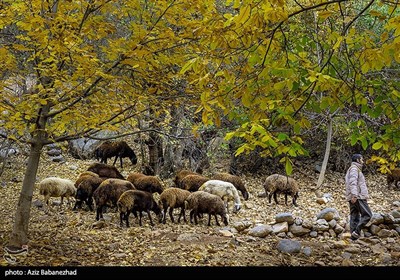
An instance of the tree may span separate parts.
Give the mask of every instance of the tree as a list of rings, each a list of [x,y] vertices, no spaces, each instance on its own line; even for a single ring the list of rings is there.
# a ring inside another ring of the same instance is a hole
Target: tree
[[[219,124],[222,115],[240,121],[236,130],[227,134],[227,138],[240,137],[245,143],[237,149],[236,154],[252,151],[256,147],[261,147],[261,156],[280,157],[289,175],[292,171],[291,158],[308,154],[303,145],[302,133],[313,127],[312,120],[308,118],[308,113],[321,113],[327,110],[329,115],[337,111],[348,118],[348,137],[352,145],[360,142],[364,150],[371,147],[385,152],[387,158],[394,162],[399,160],[400,133],[398,128],[400,120],[398,112],[399,104],[397,81],[394,74],[399,70],[396,52],[399,42],[398,32],[396,28],[399,16],[397,3],[389,1],[347,1],[343,0],[323,1],[226,1],[231,9],[224,14],[218,14],[208,20],[207,29],[201,41],[202,51],[198,55],[190,54],[181,72],[197,79],[202,103],[198,111],[202,112],[203,122],[210,124]]]
[[[23,181],[15,217],[15,221],[8,245],[12,247],[20,247],[28,242],[28,228],[31,203],[40,156],[43,146],[93,134],[104,129],[118,131],[124,125],[136,125],[135,116],[139,116],[151,106],[156,117],[167,109],[170,102],[177,103],[175,92],[166,89],[175,78],[181,59],[180,53],[187,52],[187,45],[193,38],[192,26],[197,23],[192,15],[197,13],[200,3],[189,1],[123,1],[97,0],[77,1],[7,0],[2,2],[0,23],[1,37],[0,52],[3,58],[1,62],[0,85],[2,93],[0,100],[0,122],[7,132],[7,138],[29,144],[30,149],[27,167]],[[190,22],[181,28],[177,22]],[[27,80],[33,81],[33,85],[27,86]]]

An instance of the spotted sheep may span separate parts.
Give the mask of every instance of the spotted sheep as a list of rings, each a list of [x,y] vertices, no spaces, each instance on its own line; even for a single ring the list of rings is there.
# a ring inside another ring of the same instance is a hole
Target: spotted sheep
[[[298,206],[296,201],[299,196],[299,188],[297,182],[293,178],[286,176],[278,174],[275,174],[268,176],[264,182],[263,186],[265,190],[265,192],[268,197],[269,203],[271,203],[271,199],[273,195],[276,204],[279,204],[277,199],[277,195],[281,193],[285,195],[285,205],[287,205],[287,197],[289,194],[292,198],[292,202],[294,206]]]

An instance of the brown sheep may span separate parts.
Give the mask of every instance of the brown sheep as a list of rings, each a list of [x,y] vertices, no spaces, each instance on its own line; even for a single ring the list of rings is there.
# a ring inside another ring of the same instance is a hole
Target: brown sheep
[[[132,212],[137,219],[137,211],[139,211],[139,225],[142,226],[142,211],[147,212],[149,220],[151,225],[154,226],[150,213],[150,210],[154,212],[159,218],[160,223],[161,221],[161,210],[160,208],[154,199],[151,193],[145,191],[137,190],[128,190],[123,193],[120,197],[117,203],[118,210],[120,213],[120,222],[121,228],[123,225],[123,218],[126,222],[126,227],[129,227],[129,214]]]
[[[199,214],[208,213],[208,226],[210,226],[211,216],[212,214],[215,218],[216,223],[219,227],[220,225],[218,221],[217,215],[220,215],[226,227],[228,224],[229,218],[227,214],[225,205],[223,201],[219,196],[202,191],[197,191],[190,194],[185,201],[185,209],[191,209],[190,214],[190,222],[192,223],[194,217],[195,224],[198,224],[197,218]]]
[[[400,187],[398,184],[400,181],[400,168],[394,168],[396,169],[391,170],[391,172],[387,174],[387,182],[389,189],[394,181],[394,186],[396,187]]]
[[[97,176],[87,175],[82,176],[83,172],[75,184],[79,181],[80,182],[78,186],[77,185],[77,190],[75,198],[76,200],[73,210],[75,210],[82,207],[82,202],[85,202],[91,212],[94,209],[92,208],[93,202],[93,193],[106,178]]]
[[[246,188],[244,183],[239,176],[230,174],[228,173],[217,173],[211,178],[213,179],[225,181],[233,184],[238,191],[240,191],[244,199],[244,200],[248,200],[249,196],[249,194]]]
[[[127,179],[129,181],[134,185],[136,189],[149,192],[151,193],[155,193],[156,192],[160,194],[163,192],[164,188],[159,178],[155,176],[150,176],[135,172],[131,173],[130,173]]]
[[[122,158],[128,157],[133,165],[137,164],[137,157],[135,153],[132,148],[130,148],[128,144],[124,141],[117,141],[113,142],[109,141],[105,141],[98,146],[94,151],[95,158],[102,163],[107,164],[107,159],[115,156],[115,161],[114,159],[113,166],[114,166],[118,158],[120,158],[120,163],[121,169],[123,166]]]
[[[175,185],[179,188],[183,188],[182,184],[181,183],[182,179],[188,175],[201,175],[201,174],[188,170],[183,169],[178,172],[177,173],[174,180]]]
[[[285,194],[285,205],[287,205],[287,197],[289,194],[292,198],[293,206],[298,206],[296,202],[299,195],[299,188],[297,183],[294,179],[287,176],[282,175],[278,174],[274,174],[267,177],[263,185],[265,192],[268,197],[270,204],[272,196],[273,196],[276,204],[279,204],[277,198],[277,194],[281,193]]]
[[[93,172],[97,174],[101,177],[112,178],[125,179],[121,173],[120,173],[116,167],[101,163],[93,163],[88,167],[88,171],[89,171]]]
[[[187,190],[191,192],[194,192],[198,190],[200,186],[210,179],[201,175],[188,175],[184,177],[181,182],[181,188]]]
[[[96,205],[96,221],[103,217],[103,208],[106,206],[114,207],[116,204],[122,193],[128,190],[134,190],[135,188],[131,182],[125,180],[113,178],[110,178],[103,181],[100,185],[93,193],[93,197],[95,201]]]
[[[186,222],[185,211],[185,205],[184,203],[187,197],[191,194],[189,191],[174,187],[172,187],[164,190],[161,194],[159,198],[159,204],[160,206],[163,210],[163,222],[165,225],[166,221],[166,215],[168,207],[169,209],[169,214],[172,222],[174,223],[173,213],[173,209],[177,208],[181,208],[181,211],[178,218],[178,223],[179,223],[182,216],[183,216],[184,222]]]

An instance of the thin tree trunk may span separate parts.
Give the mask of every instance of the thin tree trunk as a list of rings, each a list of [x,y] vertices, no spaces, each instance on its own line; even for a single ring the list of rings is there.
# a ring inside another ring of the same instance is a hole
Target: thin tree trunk
[[[319,176],[316,189],[316,196],[318,197],[320,196],[318,190],[321,186],[323,182],[329,157],[331,147],[332,133],[332,125],[333,121],[332,120],[332,116],[329,116],[329,118],[327,134],[326,146],[325,153]]]
[[[14,221],[13,230],[11,234],[9,242],[9,246],[20,248],[28,243],[28,228],[30,215],[31,205],[33,193],[39,162],[41,151],[43,146],[42,144],[34,143],[31,147],[25,174],[21,191],[18,203]]]

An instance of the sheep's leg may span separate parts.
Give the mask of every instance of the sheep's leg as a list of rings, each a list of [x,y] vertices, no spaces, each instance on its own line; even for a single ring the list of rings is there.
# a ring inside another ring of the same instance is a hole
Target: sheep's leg
[[[122,156],[118,157],[120,158],[120,164],[122,170],[123,166]]]
[[[197,210],[193,210],[194,212],[193,217],[194,215],[194,219],[196,226],[198,223],[197,217],[198,213]]]
[[[208,224],[206,225],[210,226],[211,225],[210,222],[211,218],[211,214],[209,212],[208,215]]]
[[[174,208],[170,207],[169,212],[170,218],[173,224],[175,222],[173,216],[173,209]]]
[[[285,204],[287,207],[287,198],[288,194],[286,192],[285,194]]]
[[[194,210],[191,210],[190,213],[190,223],[193,223],[193,220]]]
[[[142,212],[143,211],[139,211],[139,225],[142,226],[142,220],[141,222],[142,219],[142,215],[143,217]]]
[[[293,205],[297,207],[298,206],[296,202],[297,198],[297,197],[295,194],[292,199]]]
[[[96,220],[98,221],[100,219],[100,215],[102,206],[97,206],[96,213]]]
[[[180,220],[183,215],[184,222],[186,223],[187,221],[186,222],[185,212],[185,208],[183,207],[181,207],[181,211],[179,216],[178,219],[178,223],[180,223]]]
[[[128,209],[126,213],[125,214],[126,226],[128,229],[129,225],[129,218],[130,212]]]
[[[123,212],[120,212],[120,226],[123,227],[123,221],[125,217]]]
[[[162,213],[163,216],[162,219],[163,224],[166,224],[166,216],[167,208],[164,207]]]
[[[226,197],[224,197],[224,202],[227,212],[228,213],[229,213],[228,202],[228,198]]]
[[[151,217],[150,210],[149,209],[146,211],[148,215],[148,217],[150,221],[151,226],[154,226],[154,224]]]
[[[215,220],[217,225],[220,226],[220,223],[219,222],[216,214],[214,214]]]
[[[276,190],[273,194],[274,200],[278,206],[278,203],[279,205],[277,198],[277,192]]]
[[[273,193],[272,192],[268,194],[268,200],[270,204],[271,202],[271,201]]]
[[[92,208],[93,202],[93,200],[91,196],[89,197],[88,197],[87,201],[87,205],[90,211],[93,211],[93,206]]]

